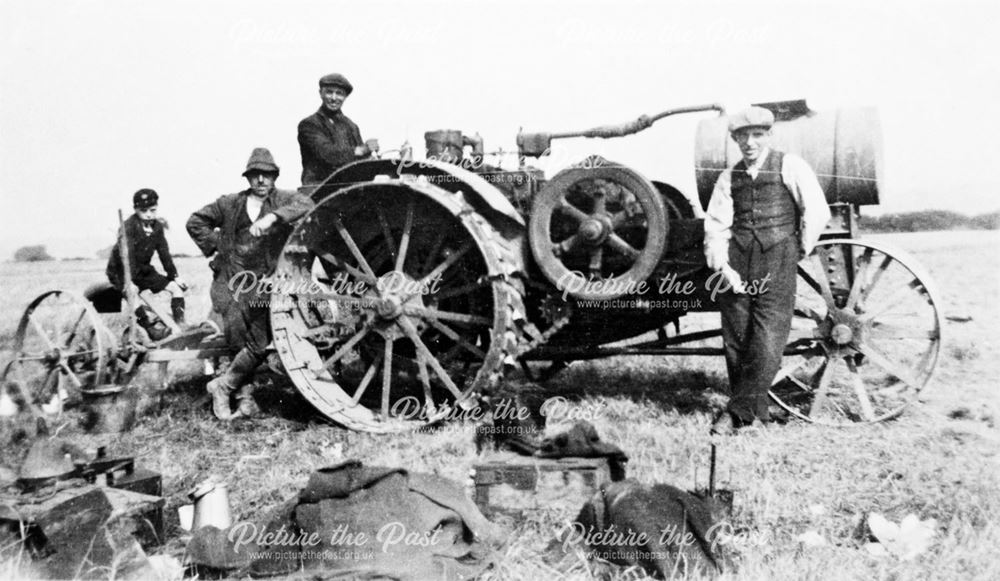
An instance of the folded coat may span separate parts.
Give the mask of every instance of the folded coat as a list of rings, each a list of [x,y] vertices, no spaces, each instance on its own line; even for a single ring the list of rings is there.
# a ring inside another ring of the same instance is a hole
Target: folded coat
[[[226,555],[226,559],[211,563],[204,559],[199,563],[220,568],[243,568],[254,577],[301,574],[309,578],[338,578],[347,577],[410,580],[433,579],[456,580],[474,578],[487,568],[506,539],[501,530],[483,516],[457,483],[435,475],[411,473],[399,468],[367,467],[356,459],[316,471],[298,496],[277,509],[259,532],[284,530],[277,543],[245,545],[239,551],[243,556],[253,553],[254,558],[235,562],[227,551],[214,547],[199,546],[201,556]],[[298,539],[293,547],[280,539]],[[197,554],[192,560],[199,562]]]

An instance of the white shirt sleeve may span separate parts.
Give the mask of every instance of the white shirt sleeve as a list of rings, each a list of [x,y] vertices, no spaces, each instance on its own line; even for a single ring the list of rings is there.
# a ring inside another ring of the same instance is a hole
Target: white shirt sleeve
[[[707,208],[704,224],[705,235],[704,242],[704,252],[708,266],[714,270],[719,270],[728,263],[728,252],[729,242],[732,236],[731,229],[733,221],[733,202],[731,194],[731,169],[726,169],[718,178]]]
[[[801,220],[800,245],[806,256],[811,252],[825,228],[831,217],[827,201],[814,172],[805,160],[795,155],[786,154],[783,161],[782,174],[782,180],[791,193],[800,210]]]

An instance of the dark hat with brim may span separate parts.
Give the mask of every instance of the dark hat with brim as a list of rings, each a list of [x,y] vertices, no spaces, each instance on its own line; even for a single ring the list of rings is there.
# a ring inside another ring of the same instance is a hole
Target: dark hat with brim
[[[341,74],[337,73],[333,73],[321,77],[319,81],[319,87],[322,88],[326,86],[335,86],[343,88],[349,96],[353,89],[353,85]]]
[[[266,148],[260,147],[253,150],[247,163],[246,168],[242,175],[245,177],[252,172],[257,172],[274,174],[276,177],[281,171],[275,162],[271,152]]]
[[[734,114],[729,117],[729,132],[734,133],[742,129],[758,127],[770,129],[774,123],[774,115],[770,110],[760,107],[754,106]]]

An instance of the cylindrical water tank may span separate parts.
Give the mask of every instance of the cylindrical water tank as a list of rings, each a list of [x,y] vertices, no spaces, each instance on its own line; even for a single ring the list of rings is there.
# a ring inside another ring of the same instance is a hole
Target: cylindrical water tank
[[[879,203],[879,194],[883,178],[881,129],[877,109],[871,107],[838,109],[820,112],[809,110],[804,100],[758,104],[774,112],[776,121],[772,129],[772,147],[804,158],[814,170],[829,203],[844,202],[860,205],[875,205]],[[695,165],[698,194],[703,208],[707,207],[715,182],[723,170],[734,165],[741,157],[738,147],[729,135],[727,117],[722,116],[701,121],[698,125],[695,148]]]

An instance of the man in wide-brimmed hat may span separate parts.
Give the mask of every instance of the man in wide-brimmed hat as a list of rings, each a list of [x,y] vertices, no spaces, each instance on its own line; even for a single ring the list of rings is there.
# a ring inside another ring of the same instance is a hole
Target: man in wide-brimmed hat
[[[290,234],[294,223],[313,207],[312,200],[298,192],[277,189],[274,185],[280,170],[267,148],[256,148],[252,152],[243,175],[251,187],[238,193],[225,195],[192,214],[187,223],[187,231],[206,257],[214,256],[211,265],[214,275],[211,296],[214,309],[223,315],[226,338],[236,354],[226,372],[209,383],[207,388],[213,399],[213,412],[221,419],[231,419],[240,415],[251,415],[255,409],[249,382],[255,368],[265,360],[265,348],[272,340],[269,320],[268,295],[258,292],[259,286],[246,293],[249,283],[273,274],[282,246]],[[230,407],[230,395],[236,390],[240,408],[234,415]]]
[[[320,184],[336,170],[350,162],[368,157],[378,149],[378,142],[373,139],[363,142],[358,126],[343,113],[342,108],[344,102],[354,89],[351,83],[340,73],[327,74],[319,79],[319,92],[322,102],[318,111],[301,121],[298,126],[298,137],[303,165],[302,186],[314,186]]]
[[[756,421],[769,422],[768,390],[778,371],[790,330],[796,291],[796,263],[812,250],[830,217],[829,209],[823,192],[813,171],[802,158],[772,149],[770,145],[774,114],[762,107],[752,107],[729,117],[730,135],[739,147],[743,159],[719,176],[706,212],[705,229],[705,254],[708,265],[731,283],[733,289],[720,295],[721,322],[731,396],[727,409],[713,423],[713,433],[727,434]]]

